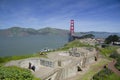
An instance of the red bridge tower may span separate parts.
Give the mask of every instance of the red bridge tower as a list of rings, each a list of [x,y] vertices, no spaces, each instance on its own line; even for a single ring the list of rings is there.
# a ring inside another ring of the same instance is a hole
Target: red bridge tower
[[[71,20],[70,23],[70,35],[73,36],[74,34],[74,20]]]
[[[77,39],[81,39],[82,37],[80,36],[76,36],[74,32],[74,20],[71,20],[70,23],[70,27],[69,38],[69,42],[74,40]]]
[[[74,20],[71,20],[70,23],[70,29],[69,38],[69,42],[74,40],[73,35],[74,37]]]

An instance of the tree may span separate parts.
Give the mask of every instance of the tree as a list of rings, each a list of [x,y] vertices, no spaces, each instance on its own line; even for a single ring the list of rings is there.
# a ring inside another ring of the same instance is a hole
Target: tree
[[[83,35],[82,38],[92,38],[96,37],[92,34],[85,34],[87,35]]]
[[[113,42],[119,41],[119,36],[115,35],[111,35],[109,36],[105,39],[105,43],[110,44],[111,42],[115,43]]]

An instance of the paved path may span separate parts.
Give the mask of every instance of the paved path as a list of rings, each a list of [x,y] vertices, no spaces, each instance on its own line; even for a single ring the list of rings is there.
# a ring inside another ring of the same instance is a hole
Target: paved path
[[[119,76],[120,76],[120,71],[117,69],[116,69],[114,65],[116,64],[116,60],[113,60],[113,61],[109,63],[107,67],[111,70],[116,74]]]

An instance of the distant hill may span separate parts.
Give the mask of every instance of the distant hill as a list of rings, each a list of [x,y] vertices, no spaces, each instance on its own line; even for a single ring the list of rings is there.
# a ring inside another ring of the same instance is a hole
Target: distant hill
[[[68,35],[69,31],[68,30],[60,29],[59,29],[47,27],[46,28],[40,29],[38,30],[39,34],[45,35],[46,33],[48,35],[49,34],[62,35]]]
[[[34,35],[38,34],[37,30],[30,28],[25,28],[15,27],[11,27],[13,28],[4,29],[0,30],[0,36],[6,36],[10,37],[17,36],[23,36]]]
[[[1,29],[0,32],[0,36],[14,37],[15,36],[24,36],[39,35],[54,35],[67,36],[69,32],[69,30],[60,29],[47,27],[46,28],[38,29],[38,30],[31,28],[25,28],[17,27],[13,27],[11,28],[5,29]],[[110,35],[115,35],[113,34],[120,36],[120,33],[116,33],[104,32],[98,32],[92,31],[90,32],[76,32],[75,35],[82,36],[82,35],[91,34],[95,35],[96,38],[105,38]]]
[[[14,27],[6,29],[1,29],[0,32],[0,36],[5,36],[9,37],[18,36],[24,36],[37,35],[51,35],[49,34],[53,35],[51,34],[58,35],[67,35],[69,31],[67,30],[60,29],[52,28],[47,27],[42,29],[37,30],[30,28],[23,28],[17,27]]]
[[[81,35],[92,34],[97,38],[105,38],[109,36],[110,35],[116,35],[120,36],[120,33],[107,32],[99,32],[92,31],[88,32],[79,32],[76,34]]]

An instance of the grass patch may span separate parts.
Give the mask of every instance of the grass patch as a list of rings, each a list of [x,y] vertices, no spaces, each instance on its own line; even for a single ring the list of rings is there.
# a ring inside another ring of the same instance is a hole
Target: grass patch
[[[47,57],[44,55],[40,55],[36,53],[36,54],[29,55],[19,56],[10,56],[4,57],[0,57],[0,66],[4,63],[5,63],[12,60],[17,60],[24,59],[32,57]]]
[[[91,45],[82,43],[78,40],[74,40],[74,41],[68,43],[64,45],[64,47],[57,49],[60,50],[67,50],[73,47],[94,47]]]
[[[100,72],[93,76],[93,80],[120,80],[120,76],[117,75],[107,68],[105,68],[100,71]]]
[[[104,48],[99,48],[100,53],[105,56],[107,57],[111,56],[109,55],[113,53],[116,51],[117,47],[113,46],[109,46]]]
[[[119,71],[120,69],[120,54],[117,53],[117,52],[112,54],[111,53],[110,57],[115,59],[117,61],[115,65],[115,66]]]
[[[111,74],[111,75],[104,79],[107,80],[120,80],[120,76],[118,76],[114,73]]]
[[[19,68],[19,67],[12,66],[10,67],[0,67],[0,80],[41,80],[37,78],[36,78],[32,75],[31,71],[30,71],[26,69]]]

